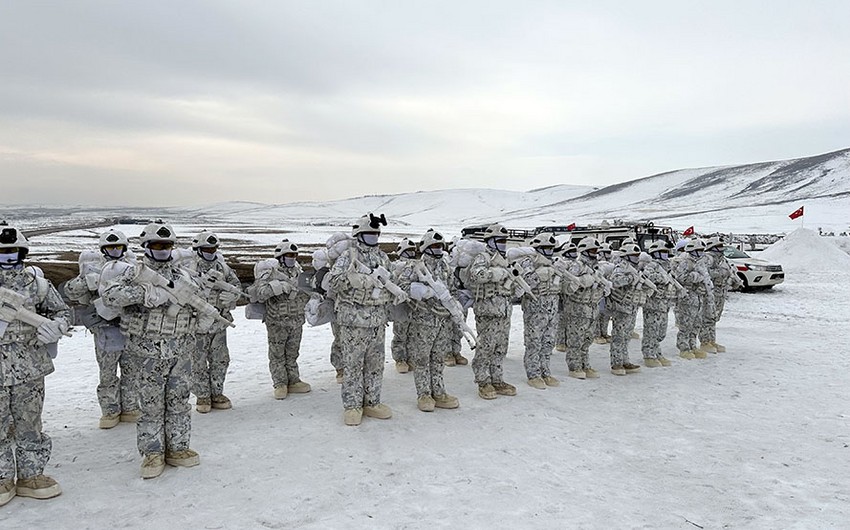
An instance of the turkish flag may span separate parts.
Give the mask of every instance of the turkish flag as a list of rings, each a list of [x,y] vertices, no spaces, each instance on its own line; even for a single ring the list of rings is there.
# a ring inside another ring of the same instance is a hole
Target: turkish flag
[[[802,206],[789,215],[789,218],[793,220],[804,215],[804,207]]]
[[[567,231],[571,231],[575,229],[576,228],[576,224],[574,223],[570,223],[566,228]]]
[[[682,234],[684,237],[690,236],[694,234],[694,226],[691,226],[685,230]]]

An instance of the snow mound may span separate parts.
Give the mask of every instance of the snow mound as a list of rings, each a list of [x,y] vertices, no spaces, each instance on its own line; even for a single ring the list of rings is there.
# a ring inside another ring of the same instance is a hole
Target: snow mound
[[[759,256],[769,261],[780,263],[784,270],[793,272],[816,271],[850,272],[850,256],[835,245],[811,230],[800,228],[789,234],[784,238],[765,249]]]

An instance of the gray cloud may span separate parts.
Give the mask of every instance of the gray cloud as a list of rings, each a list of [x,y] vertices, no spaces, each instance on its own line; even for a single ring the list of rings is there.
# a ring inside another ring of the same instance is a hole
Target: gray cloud
[[[850,38],[841,26],[850,13],[846,2],[717,2],[698,4],[667,1],[643,2],[267,2],[255,1],[133,2],[87,1],[47,4],[20,0],[0,6],[0,175],[15,182],[5,187],[4,202],[100,203],[121,196],[123,204],[190,204],[231,199],[280,202],[454,187],[534,188],[557,183],[608,184],[670,169],[801,156],[846,147],[849,127]]]

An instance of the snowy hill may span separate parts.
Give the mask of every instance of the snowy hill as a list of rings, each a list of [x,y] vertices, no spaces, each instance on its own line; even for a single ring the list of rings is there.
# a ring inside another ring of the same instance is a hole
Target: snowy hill
[[[604,219],[649,220],[682,228],[695,224],[700,231],[747,232],[784,232],[798,227],[786,216],[801,205],[806,205],[806,224],[843,232],[850,224],[850,148],[832,153],[797,159],[742,165],[672,171],[602,188],[562,185],[523,192],[481,189],[447,190],[390,195],[372,195],[330,202],[273,205],[239,202],[231,202],[188,211],[193,219],[227,219],[244,223],[280,223],[317,226],[347,226],[352,220],[369,211],[385,213],[396,229],[441,226],[445,228],[502,221],[515,227],[531,227],[548,224],[597,223]]]

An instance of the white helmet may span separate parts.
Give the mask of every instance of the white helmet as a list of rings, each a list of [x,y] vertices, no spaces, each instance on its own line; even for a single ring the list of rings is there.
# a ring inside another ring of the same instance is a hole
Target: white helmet
[[[192,244],[192,249],[195,250],[202,247],[212,247],[217,248],[220,244],[220,240],[216,234],[210,231],[203,231],[194,237]]]
[[[275,248],[273,254],[275,258],[279,258],[286,254],[297,254],[299,250],[297,245],[291,242],[287,239],[283,239]]]
[[[177,239],[173,229],[170,225],[164,223],[160,220],[158,220],[145,226],[139,237],[142,246],[145,247],[152,242],[169,242],[176,245]]]
[[[355,237],[362,233],[381,233],[381,225],[386,226],[387,224],[385,215],[376,216],[370,213],[361,218],[352,225],[352,236]]]
[[[396,250],[396,254],[400,256],[407,251],[413,251],[415,254],[416,248],[416,244],[408,238],[403,238],[397,246]]]
[[[99,248],[103,249],[103,247],[112,246],[116,246],[123,245],[126,251],[128,247],[128,239],[124,233],[117,230],[111,229],[99,235]]]
[[[619,251],[620,251],[621,256],[625,257],[632,256],[639,256],[642,252],[640,248],[637,244],[628,244],[620,247]]]
[[[29,242],[23,233],[19,229],[10,226],[9,227],[5,221],[0,224],[0,249],[17,248],[18,250],[18,261],[19,263],[25,259],[29,250]]]
[[[702,240],[698,239],[690,239],[684,247],[684,252],[701,251],[705,251],[705,245]]]
[[[669,252],[670,248],[667,242],[663,240],[657,240],[652,242],[647,250],[648,254],[653,254],[657,252]]]
[[[578,250],[577,249],[577,245],[571,241],[567,241],[560,246],[556,249],[556,253],[566,256],[568,254],[577,254]]]
[[[600,246],[599,242],[594,238],[590,236],[587,236],[580,241],[577,246],[577,251],[581,253],[589,252],[592,250],[599,250]]]
[[[719,248],[722,250],[724,243],[719,236],[714,236],[709,239],[705,244],[705,250],[711,250],[715,248]]]
[[[447,246],[447,242],[442,234],[430,228],[422,237],[420,241],[420,251],[424,252],[427,248],[438,245],[443,245],[445,251]]]
[[[498,223],[495,223],[488,226],[485,230],[483,236],[485,240],[493,238],[502,239],[507,239],[508,235],[506,228],[502,225]]]
[[[554,247],[557,245],[557,241],[554,236],[554,235],[548,232],[544,232],[537,235],[532,239],[530,244],[532,248]]]

